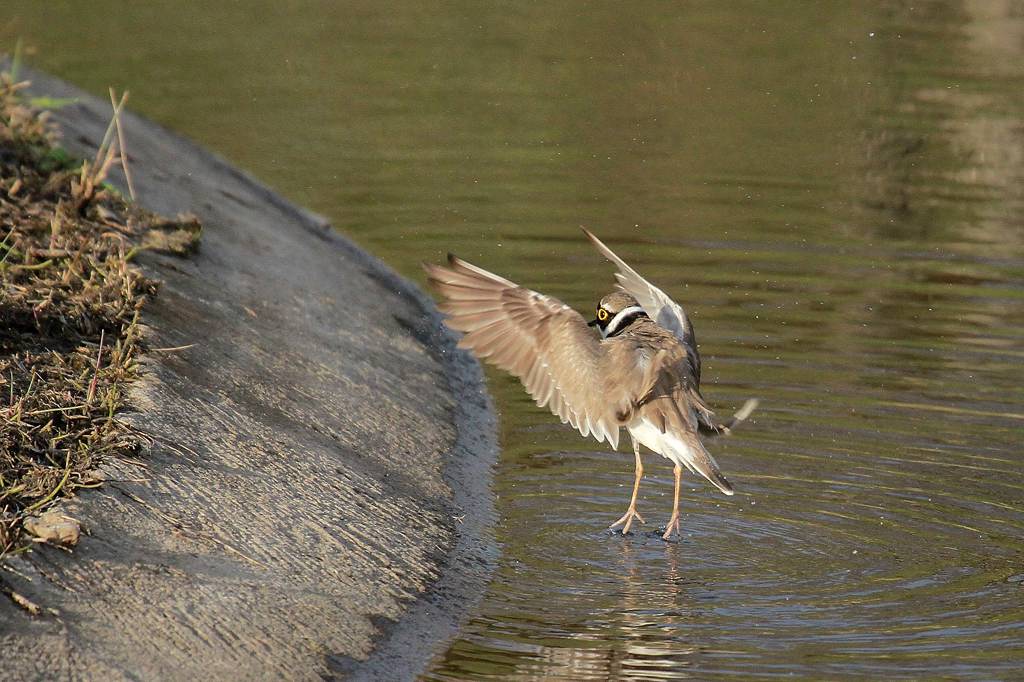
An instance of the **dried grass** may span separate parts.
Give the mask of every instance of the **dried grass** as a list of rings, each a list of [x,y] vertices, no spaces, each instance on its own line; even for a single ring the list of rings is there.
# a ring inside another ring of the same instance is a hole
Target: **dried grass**
[[[107,137],[92,160],[75,161],[55,144],[59,133],[47,114],[30,106],[23,93],[27,85],[4,73],[0,75],[0,417],[0,560],[32,546],[23,529],[25,517],[43,511],[59,498],[101,483],[96,468],[105,458],[134,455],[140,445],[138,436],[116,421],[117,413],[126,408],[127,385],[137,374],[142,343],[138,321],[141,308],[156,292],[157,284],[130,262],[140,248],[156,248],[182,254],[195,249],[200,230],[196,220],[170,221],[141,210],[104,183],[108,170],[119,161],[125,138],[118,118],[128,93],[116,104]]]

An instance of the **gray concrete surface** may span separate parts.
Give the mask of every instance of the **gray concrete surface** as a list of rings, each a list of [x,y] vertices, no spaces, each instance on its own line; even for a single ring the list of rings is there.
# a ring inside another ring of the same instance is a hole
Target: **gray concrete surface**
[[[490,470],[496,451],[494,421],[478,367],[440,330],[434,306],[421,292],[331,230],[324,220],[295,207],[216,157],[158,126],[129,114],[126,132],[140,203],[167,216],[191,210],[206,226],[199,255],[189,260],[147,255],[140,262],[164,285],[145,315],[153,348],[196,345],[181,352],[152,352],[131,400],[139,410],[125,417],[153,442],[139,463],[108,462],[109,483],[62,506],[88,531],[74,553],[43,547],[3,568],[5,581],[52,613],[33,618],[6,599],[0,599],[0,672],[41,679],[303,679],[338,676],[366,679],[412,678],[449,637],[482,592],[494,562]],[[92,153],[109,119],[110,106],[53,78],[30,71],[34,93],[82,99],[57,113],[67,148]]]

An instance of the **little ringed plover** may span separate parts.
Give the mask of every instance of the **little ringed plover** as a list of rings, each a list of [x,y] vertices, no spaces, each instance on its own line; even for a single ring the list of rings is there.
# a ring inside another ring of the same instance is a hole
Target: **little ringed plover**
[[[721,422],[710,408],[699,390],[701,363],[692,325],[683,308],[636,272],[589,231],[583,231],[600,252],[617,267],[618,290],[600,299],[594,320],[587,323],[579,313],[556,299],[528,289],[449,254],[447,267],[424,263],[430,281],[446,299],[440,305],[449,327],[464,334],[457,345],[518,377],[539,406],[548,408],[565,423],[616,448],[622,426],[630,433],[635,457],[635,481],[627,512],[609,527],[628,532],[634,520],[645,522],[636,509],[637,492],[643,473],[640,444],[674,462],[675,487],[672,514],[662,538],[667,539],[679,531],[680,480],[683,468],[704,477],[726,495],[733,495],[733,488],[699,438],[724,435],[750,415],[758,401],[749,399],[732,418]]]

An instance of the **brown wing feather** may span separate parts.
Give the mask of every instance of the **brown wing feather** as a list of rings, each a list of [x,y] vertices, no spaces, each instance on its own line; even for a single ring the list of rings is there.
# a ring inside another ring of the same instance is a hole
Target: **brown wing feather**
[[[638,395],[632,381],[622,385],[608,381],[605,370],[608,351],[588,327],[581,315],[556,299],[519,286],[508,280],[449,255],[449,267],[424,264],[429,280],[447,299],[438,306],[448,316],[447,326],[464,334],[458,345],[471,350],[478,356],[518,377],[538,405],[547,407],[564,422],[568,422],[584,436],[592,435],[599,441],[607,440],[613,447],[617,447],[622,420],[618,417]]]

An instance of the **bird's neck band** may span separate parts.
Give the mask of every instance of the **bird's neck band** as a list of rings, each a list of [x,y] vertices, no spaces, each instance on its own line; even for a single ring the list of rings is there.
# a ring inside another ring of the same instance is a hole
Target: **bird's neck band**
[[[608,338],[614,336],[627,327],[629,323],[640,316],[647,317],[647,314],[641,306],[630,306],[618,312],[604,328],[603,333],[604,338]]]

